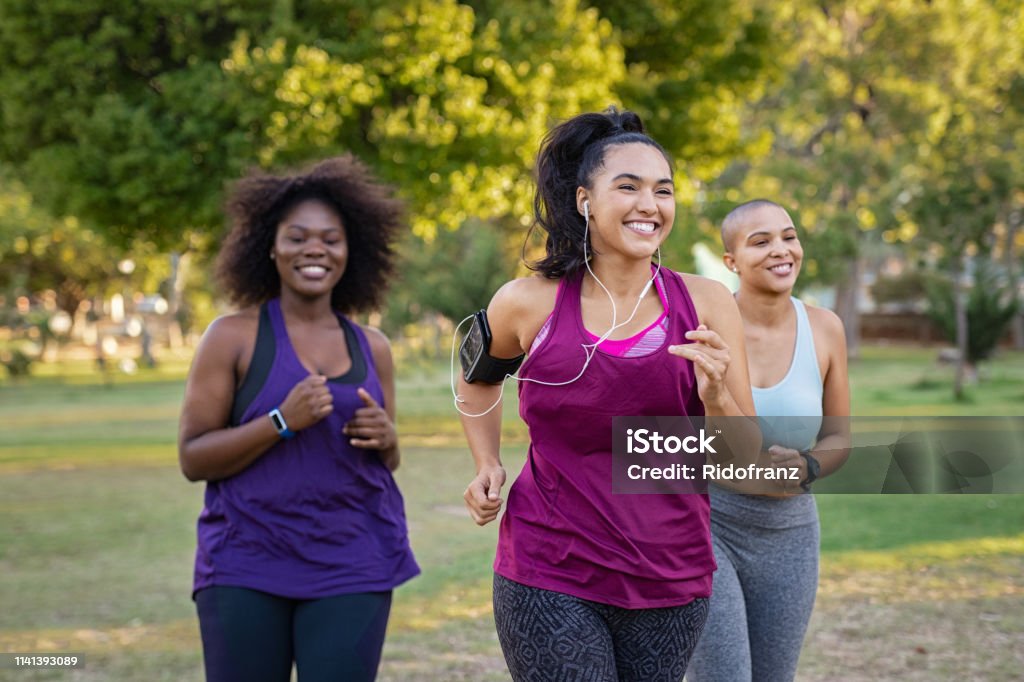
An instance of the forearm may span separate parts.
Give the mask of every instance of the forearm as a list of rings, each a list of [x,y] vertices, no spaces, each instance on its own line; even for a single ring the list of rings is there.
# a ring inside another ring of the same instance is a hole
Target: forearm
[[[727,391],[718,402],[705,404],[705,432],[716,435],[716,441],[720,446],[709,458],[714,464],[734,464],[738,466],[746,466],[750,464],[759,464],[762,447],[762,436],[756,417],[746,414]]]
[[[809,454],[819,461],[820,467],[819,478],[827,476],[833,473],[843,466],[849,455],[851,447],[851,440],[848,432],[831,433],[821,438],[811,449]]]
[[[224,479],[242,471],[280,440],[280,436],[269,418],[258,418],[240,426],[213,430],[191,438],[182,438],[179,444],[179,459],[184,475],[191,481]]]
[[[459,394],[463,401],[459,405],[461,422],[469,448],[475,463],[477,472],[489,466],[501,466],[500,448],[502,405],[498,403],[493,409],[487,410],[497,402],[501,389],[500,385],[476,384],[468,384],[460,379]]]
[[[389,471],[394,471],[399,467],[401,460],[400,450],[396,441],[394,446],[379,451],[379,456],[382,461]]]

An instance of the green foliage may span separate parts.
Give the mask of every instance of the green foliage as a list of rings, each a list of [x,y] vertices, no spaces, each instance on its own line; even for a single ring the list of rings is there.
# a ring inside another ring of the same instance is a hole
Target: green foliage
[[[0,156],[15,162],[38,200],[57,214],[73,214],[126,243],[138,236],[164,246],[183,246],[190,231],[216,230],[223,182],[252,165],[275,167],[349,150],[365,158],[410,201],[415,232],[429,238],[439,227],[454,229],[470,218],[527,220],[531,187],[528,170],[542,135],[554,121],[616,102],[641,109],[672,150],[703,169],[722,164],[741,148],[735,98],[753,90],[770,61],[765,17],[745,1],[689,3],[682,11],[668,4],[623,11],[617,3],[532,0],[520,3],[407,0],[290,3],[261,0],[192,3],[144,1],[118,4],[63,0],[41,4],[13,0],[0,7],[0,50],[16,58],[0,72],[4,126]]]
[[[968,339],[967,359],[972,365],[990,358],[1019,307],[1019,301],[1015,298],[1013,285],[987,260],[975,260],[974,281],[967,298],[966,310]],[[957,324],[954,301],[954,287],[948,279],[934,281],[928,287],[929,315],[940,327],[951,342],[956,343]]]
[[[792,2],[775,6],[772,36],[791,48],[782,56],[783,80],[750,108],[745,123],[750,128],[770,131],[773,139],[771,154],[738,161],[712,185],[704,206],[711,219],[742,200],[762,196],[789,206],[802,230],[806,266],[801,279],[831,284],[847,277],[846,264],[880,242],[906,245],[911,249],[962,249],[969,243],[982,244],[1013,200],[1011,188],[1019,189],[1023,170],[1017,150],[1022,140],[1017,82],[1021,65],[1022,9],[1012,4],[860,0],[844,0],[830,3]]]
[[[116,261],[103,239],[94,233],[81,227],[75,218],[55,219],[39,207],[21,184],[0,173],[0,255],[0,293],[10,298],[52,289],[56,294],[57,307],[73,313],[80,301],[99,291],[115,271]]]
[[[551,124],[574,114],[615,104],[638,110],[678,163],[679,231],[666,249],[675,268],[688,262],[692,240],[717,241],[717,221],[738,201],[764,195],[792,209],[807,253],[801,284],[848,282],[848,264],[869,247],[888,242],[923,252],[992,248],[994,226],[1020,207],[1024,130],[1024,9],[1019,3],[895,0],[765,3],[749,0],[622,3],[611,0],[438,0],[229,0],[101,2],[97,0],[7,1],[0,3],[0,51],[10,57],[0,68],[0,158],[18,174],[38,210],[78,220],[70,229],[106,246],[200,251],[216,248],[224,185],[250,167],[279,168],[350,150],[363,158],[408,201],[413,232],[424,243],[473,221],[501,223],[505,250],[517,249],[531,212],[532,181],[528,172],[541,138]]]
[[[183,231],[192,226],[218,224],[218,187],[249,161],[245,152],[252,145],[251,130],[238,122],[243,104],[218,66],[226,44],[240,31],[265,29],[273,2],[246,0],[183,2],[84,2],[65,0],[43,3],[13,0],[0,4],[0,51],[10,57],[0,69],[0,89],[6,94],[0,106],[4,122],[0,148],[3,157],[17,164],[35,198],[54,213],[75,215],[126,244],[138,236],[166,245],[177,243]]]
[[[611,22],[624,49],[629,76],[615,87],[622,100],[643,115],[656,139],[660,141],[692,179],[703,183],[715,178],[732,159],[764,154],[770,143],[769,130],[746,127],[743,117],[746,102],[759,98],[781,78],[786,46],[774,36],[772,14],[763,3],[740,0],[725,2],[714,0],[657,0],[628,4],[617,0],[591,0],[587,2]],[[680,187],[683,203],[692,203],[694,187]]]
[[[496,290],[514,274],[515,256],[507,252],[505,233],[498,224],[473,221],[463,224],[457,231],[442,231],[431,241],[409,240],[405,245],[405,265],[402,272],[408,294],[416,291],[408,305],[417,307],[414,313],[435,312],[451,320],[459,320],[481,308],[485,308]],[[401,306],[402,293],[398,295],[388,308]],[[409,319],[416,319],[419,315],[411,314]]]

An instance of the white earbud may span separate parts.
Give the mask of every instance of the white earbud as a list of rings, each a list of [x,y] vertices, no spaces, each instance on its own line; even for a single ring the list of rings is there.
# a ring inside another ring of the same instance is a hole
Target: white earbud
[[[660,245],[657,250],[658,262],[653,275],[645,284],[629,317],[622,323],[617,322],[618,314],[616,303],[611,293],[592,270],[588,254],[587,241],[589,230],[589,201],[585,199],[582,205],[585,219],[583,246],[584,264],[587,270],[608,297],[612,308],[612,320],[610,328],[593,343],[581,344],[585,360],[578,374],[572,378],[564,381],[551,382],[530,378],[524,378],[511,374],[506,374],[505,378],[512,378],[517,381],[535,383],[540,385],[556,387],[571,384],[583,376],[601,344],[608,339],[615,330],[624,326],[631,322],[648,292],[655,283],[662,267]],[[463,415],[473,418],[481,417],[489,413],[501,403],[505,385],[503,381],[496,401],[484,411],[476,414],[464,411],[459,405],[465,401],[456,391],[455,370],[456,341],[460,328],[474,316],[467,316],[456,327],[453,333],[450,373],[450,382],[456,410]]]

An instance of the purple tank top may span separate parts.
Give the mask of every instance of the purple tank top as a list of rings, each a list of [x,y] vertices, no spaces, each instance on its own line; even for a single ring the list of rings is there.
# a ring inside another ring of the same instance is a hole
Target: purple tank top
[[[508,493],[507,506],[501,522],[495,567],[498,574],[523,584],[627,608],[650,608],[682,605],[710,594],[714,561],[710,538],[708,497],[699,494],[619,495],[612,494],[612,418],[616,416],[704,415],[691,362],[668,354],[667,345],[685,343],[684,333],[698,326],[697,314],[680,275],[663,268],[668,309],[668,329],[664,344],[646,355],[619,358],[598,350],[581,378],[566,386],[547,386],[531,382],[519,383],[520,414],[529,428],[530,443],[526,464]],[[589,342],[580,309],[581,274],[565,282],[558,293],[550,333],[521,366],[519,376],[549,382],[565,381],[579,373],[585,359],[581,344]]]
[[[350,446],[341,429],[363,403],[355,392],[361,385],[382,405],[383,395],[370,348],[362,329],[339,314],[338,319],[348,338],[353,370],[327,381],[334,400],[334,412],[316,424],[297,433],[295,438],[278,442],[244,470],[229,478],[207,483],[204,508],[198,520],[198,546],[195,565],[194,591],[213,585],[246,587],[289,598],[308,599],[363,592],[389,590],[419,573],[409,545],[402,497],[392,476],[375,452]],[[262,418],[283,401],[293,386],[309,374],[298,358],[290,342],[277,298],[267,304],[276,349],[268,377],[242,415],[241,423]]]

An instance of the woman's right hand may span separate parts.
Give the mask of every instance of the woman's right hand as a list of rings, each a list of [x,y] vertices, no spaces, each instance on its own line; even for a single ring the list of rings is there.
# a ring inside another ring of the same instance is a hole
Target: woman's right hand
[[[498,464],[481,469],[475,478],[471,481],[464,494],[464,499],[472,518],[477,524],[482,526],[494,520],[500,511],[503,503],[500,493],[506,479],[506,473],[503,467]]]
[[[297,431],[308,427],[318,422],[333,411],[333,398],[326,384],[327,378],[322,375],[310,375],[295,385],[278,408],[282,414],[290,430]]]

